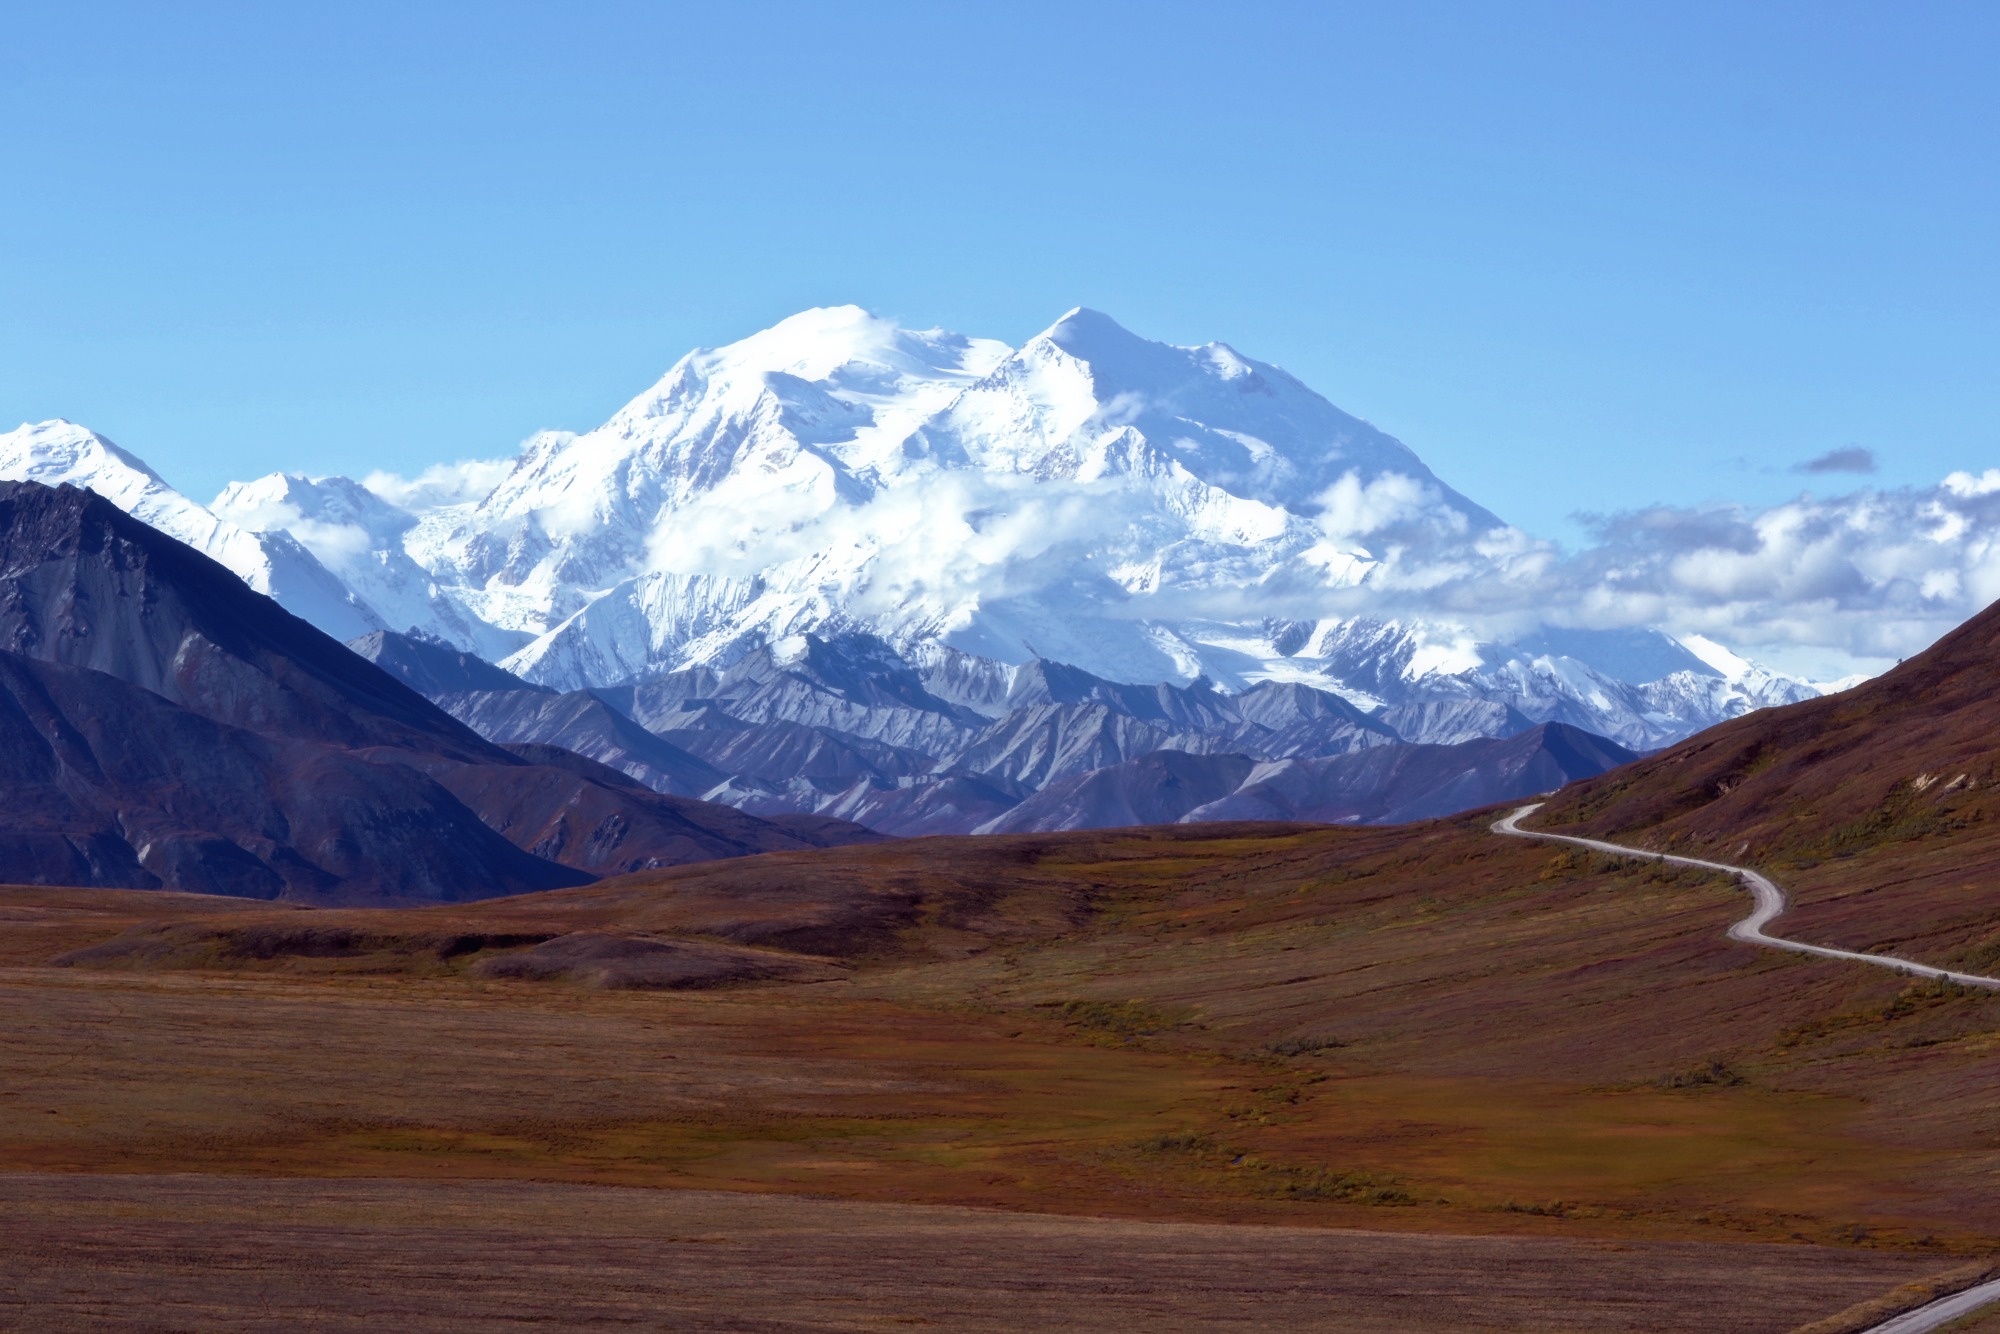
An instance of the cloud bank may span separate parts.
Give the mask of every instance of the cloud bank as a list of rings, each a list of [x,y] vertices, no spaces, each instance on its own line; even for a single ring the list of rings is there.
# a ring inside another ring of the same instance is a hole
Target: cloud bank
[[[1131,478],[1082,483],[947,474],[852,505],[833,495],[798,497],[746,524],[742,497],[715,497],[678,515],[651,565],[678,573],[773,571],[842,584],[855,611],[943,610],[1025,598],[1060,608],[1087,596],[1095,614],[1154,621],[1373,616],[1462,625],[1480,637],[1505,642],[1544,626],[1600,630],[1653,627],[1719,641],[1771,665],[1826,680],[1879,669],[1920,649],[2000,596],[2000,468],[1978,475],[1957,472],[1931,488],[1867,489],[1825,499],[1807,495],[1773,506],[1649,507],[1588,518],[1589,545],[1570,551],[1511,528],[1474,531],[1433,485],[1405,476],[1345,477],[1316,499],[1312,515],[1282,515],[1282,532],[1252,536],[1234,513],[1223,523],[1192,499],[1170,522]]]
[[[1373,593],[1410,615],[1452,614],[1501,635],[1537,622],[1591,630],[1648,626],[1716,639],[1770,662],[1800,664],[1824,676],[1875,670],[1918,651],[2000,597],[2000,469],[1954,473],[1932,488],[1867,489],[1826,499],[1805,495],[1776,506],[1650,507],[1588,518],[1592,543],[1571,553],[1510,529],[1453,549],[1407,546],[1390,551],[1343,603],[1356,612]]]

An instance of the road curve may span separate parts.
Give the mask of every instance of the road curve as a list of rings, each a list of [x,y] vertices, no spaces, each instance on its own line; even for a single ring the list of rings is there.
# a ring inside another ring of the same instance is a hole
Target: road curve
[[[1938,1300],[1870,1328],[1864,1334],[1927,1334],[1960,1317],[2000,1300],[2000,1280],[1993,1280]]]
[[[1689,866],[1726,873],[1739,879],[1751,892],[1753,904],[1750,914],[1730,927],[1727,933],[1731,939],[1772,948],[1822,957],[1870,964],[1921,977],[1947,980],[1967,986],[2000,989],[2000,978],[1956,972],[1888,955],[1850,951],[1802,943],[1769,934],[1763,929],[1783,913],[1788,905],[1784,892],[1766,876],[1748,868],[1621,845],[1600,840],[1522,829],[1517,822],[1541,808],[1540,802],[1522,806],[1490,827],[1497,834],[1565,843],[1605,853]]]

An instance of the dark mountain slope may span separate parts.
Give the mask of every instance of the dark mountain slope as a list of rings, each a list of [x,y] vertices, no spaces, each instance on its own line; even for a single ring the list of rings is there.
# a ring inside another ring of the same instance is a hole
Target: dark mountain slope
[[[175,889],[325,903],[445,902],[586,883],[590,877],[525,852],[493,830],[440,784],[404,765],[312,741],[258,735],[214,721],[101,672],[0,654],[0,872],[9,882]],[[480,767],[439,761],[452,770],[477,773]]]
[[[1256,761],[1241,755],[1198,755],[1164,750],[1054,782],[980,830],[985,833],[1020,833],[1166,824],[1178,822],[1191,811],[1230,796],[1258,765]]]
[[[851,819],[897,835],[1107,827],[1114,823],[1213,818],[1401,820],[1446,813],[1513,795],[1538,794],[1628,760],[1630,753],[1570,728],[1541,731],[1501,705],[1467,699],[1408,719],[1419,734],[1485,741],[1481,726],[1530,736],[1515,745],[1408,746],[1387,723],[1337,695],[1295,683],[1265,682],[1232,696],[1206,684],[1138,686],[1108,681],[1062,663],[1037,660],[1013,670],[1005,691],[995,679],[946,683],[1000,715],[988,719],[930,692],[924,678],[872,637],[806,638],[790,658],[767,646],[726,669],[677,672],[632,686],[559,697],[525,692],[439,693],[437,703],[493,741],[560,745],[604,761],[662,791],[698,793],[767,818],[792,811]],[[646,757],[664,743],[692,770]],[[1332,767],[1324,761],[1373,749],[1393,752]],[[1252,763],[1297,760],[1303,764],[1241,772],[1243,757]],[[1206,759],[1154,759],[1163,750]]]
[[[310,737],[349,746],[396,746],[486,763],[508,763],[504,754],[408,687],[253,590],[221,565],[137,520],[87,490],[0,482],[0,648],[41,660],[91,668],[146,689],[210,718],[255,732]]]
[[[1169,684],[1138,685],[1112,682],[1070,665],[1046,659],[1036,659],[1018,668],[1004,704],[1009,711],[1049,704],[1075,705],[1098,704],[1117,714],[1181,730],[1221,730],[1238,717],[1231,698],[1217,694],[1204,678],[1185,688]]]
[[[847,819],[898,837],[962,833],[978,828],[1020,803],[1028,790],[995,776],[949,773],[927,776],[915,782],[887,784],[864,779],[838,794],[824,809],[825,814]],[[774,806],[752,802],[745,806],[775,820]]]
[[[348,648],[430,699],[446,693],[477,691],[519,691],[553,694],[547,687],[532,684],[481,658],[436,641],[391,631],[376,631],[348,642]]]
[[[600,876],[783,850],[790,851],[871,841],[879,836],[840,821],[806,817],[805,822],[781,826],[733,808],[659,793],[607,766],[559,748],[525,745],[508,747],[528,765],[516,770],[449,764],[436,765],[436,781],[534,855]]]
[[[507,690],[441,694],[436,698],[443,708],[487,738],[506,746],[526,744],[559,746],[597,761],[656,791],[681,796],[700,796],[724,782],[729,775],[643,727],[587,690],[565,693]]]
[[[0,483],[0,645],[15,649],[12,704],[20,764],[0,833],[25,839],[13,880],[65,879],[330,902],[469,899],[579,883],[596,873],[864,838],[836,821],[785,829],[725,807],[661,798],[619,777],[524,759],[482,738],[405,685],[250,589],[224,568],[83,490]],[[674,749],[607,709],[613,723],[663,753]]]
[[[796,778],[839,781],[871,776],[890,780],[929,772],[936,763],[930,756],[883,742],[790,722],[777,722],[736,729],[690,729],[670,734],[667,738],[729,774],[780,782]]]
[[[1120,824],[1253,820],[1400,824],[1501,801],[1542,794],[1633,760],[1634,754],[1596,735],[1553,722],[1504,740],[1484,739],[1452,745],[1381,745],[1331,757],[1256,762],[1237,755],[1198,756],[1163,751],[1053,783],[986,827],[983,832],[1020,832],[1109,827]]]

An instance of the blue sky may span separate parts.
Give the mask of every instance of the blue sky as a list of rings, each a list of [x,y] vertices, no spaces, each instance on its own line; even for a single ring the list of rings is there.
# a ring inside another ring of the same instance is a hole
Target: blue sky
[[[0,9],[0,422],[67,416],[115,437],[195,496],[270,469],[353,473],[504,453],[534,428],[592,426],[691,346],[729,341],[807,305],[854,301],[907,321],[1020,340],[1080,303],[1171,342],[1222,340],[1287,369],[1407,442],[1458,488],[1532,532],[1575,540],[1574,513],[1917,483],[2000,463],[2000,7],[1972,4],[1623,5],[761,4],[34,5]],[[1793,473],[1805,459],[1852,447],[1874,452],[1877,475]]]

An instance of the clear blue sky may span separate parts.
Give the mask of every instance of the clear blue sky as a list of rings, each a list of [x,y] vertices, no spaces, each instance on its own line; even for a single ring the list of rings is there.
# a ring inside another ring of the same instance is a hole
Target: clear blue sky
[[[2000,464],[2000,9],[1993,4],[753,4],[42,5],[15,0],[0,10],[0,422],[65,415],[114,436],[201,499],[225,480],[276,469],[355,472],[506,452],[533,428],[592,426],[691,346],[732,340],[806,305],[854,301],[913,322],[1020,340],[1080,303],[1171,342],[1220,340],[1287,367],[1349,409],[1401,436],[1459,488],[1531,531],[1575,537],[1567,515],[1663,501],[1766,500],[1868,480],[1790,474],[1794,463],[1848,445],[1874,450],[1888,485]]]

